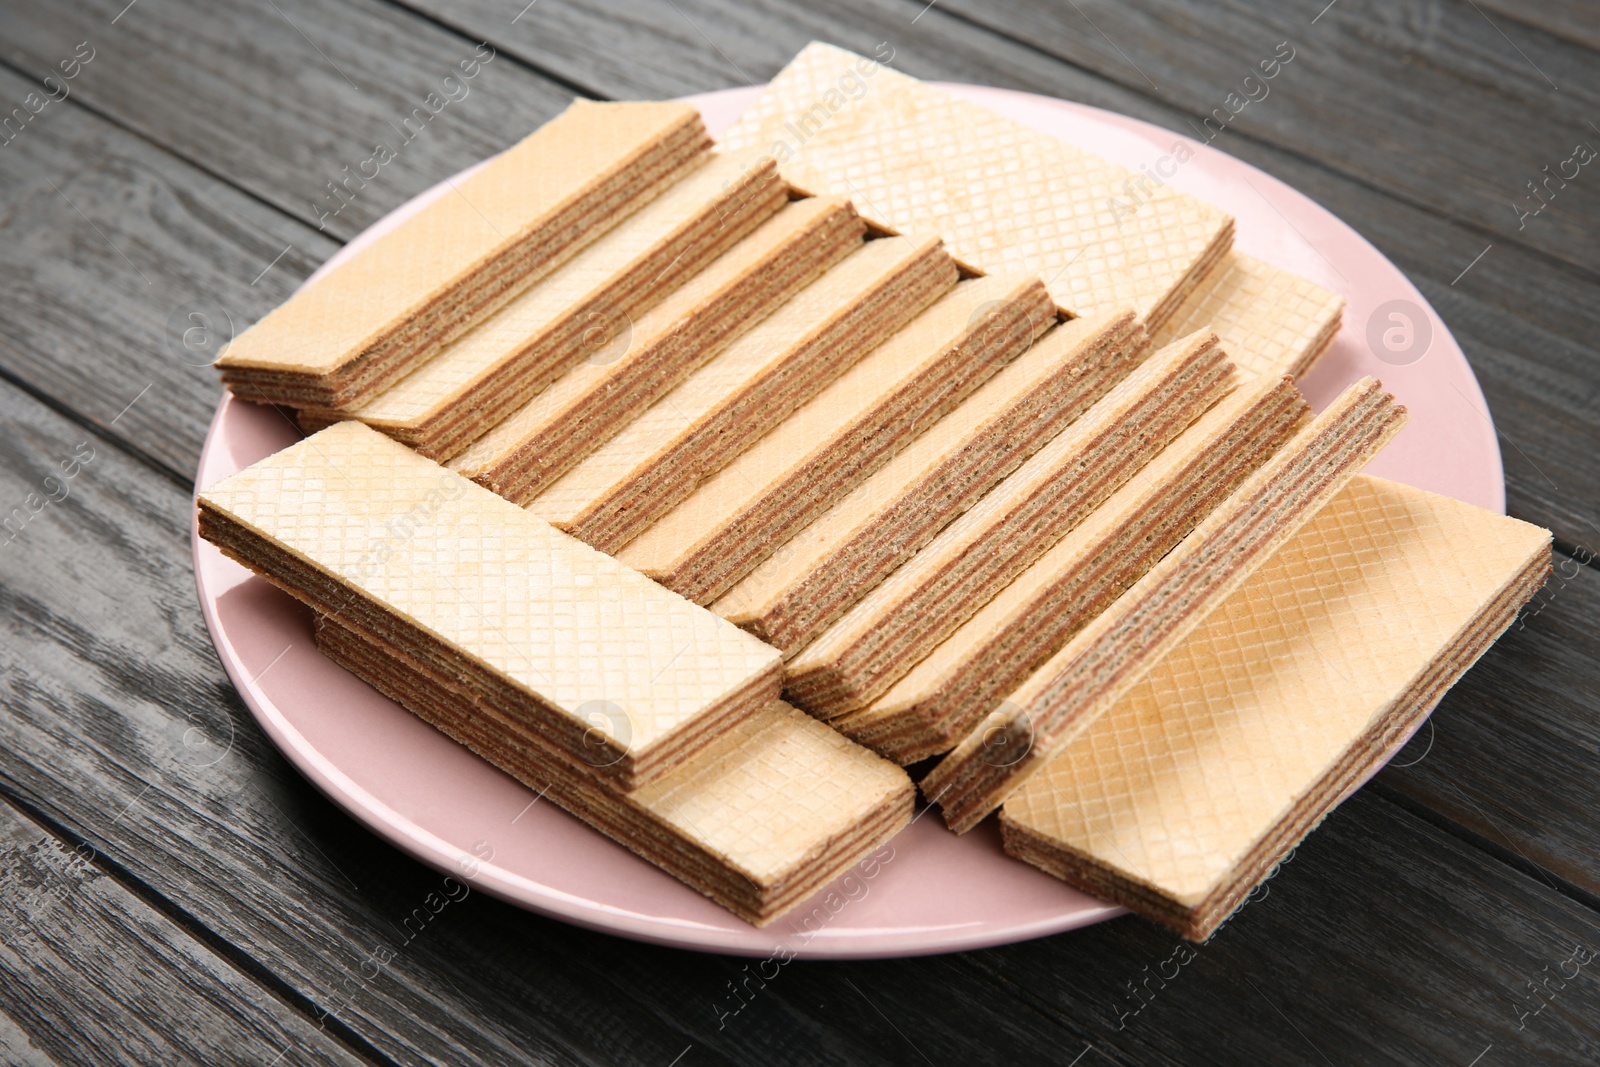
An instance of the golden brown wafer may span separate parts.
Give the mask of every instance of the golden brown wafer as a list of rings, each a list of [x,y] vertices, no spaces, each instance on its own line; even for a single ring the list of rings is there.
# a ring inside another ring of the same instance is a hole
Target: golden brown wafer
[[[597,103],[581,100],[358,254],[325,279],[301,291],[230,344],[218,363],[225,384],[243,398],[298,407],[344,405],[356,402],[408,370],[626,217],[703,158],[710,142],[695,108],[677,103]]]
[[[850,196],[868,219],[890,228],[927,227],[943,234],[957,260],[987,273],[1018,272],[1040,275],[1061,307],[1081,317],[1132,304],[1152,330],[1161,324],[1193,286],[1232,246],[1233,222],[1227,214],[1143,173],[1135,172],[834,46],[812,42],[774,78],[758,100],[720,140],[724,145],[773,153],[785,177],[801,190]]]
[[[1214,329],[1241,370],[1252,375],[1301,377],[1327,348],[1340,328],[1344,298],[1293,274],[1234,250],[1204,279],[1156,333],[1157,344],[1201,328]]]
[[[1055,319],[1055,309],[1038,278],[993,276],[964,281],[786,419],[618,553],[618,559],[701,604],[717,597],[763,559],[770,545],[784,542],[806,522],[881,467],[920,430],[936,422],[999,369],[1019,356]]]
[[[899,672],[920,659],[1075,526],[1235,385],[1231,363],[1213,333],[1196,333],[1157,352],[1076,422],[1051,441],[862,598],[786,664],[784,685],[788,700],[825,720],[866,704],[892,684]]]
[[[1451,499],[1376,478],[1360,475],[1044,770],[1007,800],[1001,818],[1006,850],[1102,898],[1126,905],[1196,941],[1210,935],[1279,859],[1382,761],[1496,637],[1543,582],[1549,568],[1549,532]]]
[[[970,829],[1086,728],[1270,556],[1272,552],[1321,509],[1404,424],[1405,413],[1374,379],[1366,378],[1353,385],[1212,512],[1176,548],[1024,682],[982,724],[924,778],[920,788],[940,805],[948,825],[960,833]]]
[[[829,720],[836,729],[903,765],[951,749],[1012,689],[1177,544],[1207,512],[1280,447],[1309,415],[1309,408],[1288,378],[1250,381],[1208,411],[1105,502],[866,707]]]
[[[528,505],[543,518],[603,550],[614,552],[691,493],[698,482],[720,469],[955,284],[958,271],[938,238],[895,238],[874,240],[836,266],[688,378]]]
[[[447,463],[450,467],[522,505],[601,445],[615,428],[625,425],[701,365],[859,246],[866,227],[846,200],[824,197],[793,202],[655,307],[636,318],[625,315],[616,320],[596,317],[582,339],[590,355]]]
[[[588,716],[600,709],[610,721],[601,745],[614,759],[603,772],[630,788],[668,770],[738,719],[777,695],[779,660],[775,651],[612,559],[561,533],[531,514],[358,423],[340,423],[247,468],[199,493],[201,536],[319,610],[457,679],[498,710],[535,728],[582,763],[595,742]]]
[[[318,619],[317,646],[333,660],[543,796],[750,923],[765,925],[840,875],[909,822],[914,790],[905,773],[782,703],[770,702],[740,721],[694,759],[629,793],[602,778],[571,767],[535,730],[484,707],[440,677],[327,619]]]
[[[347,414],[315,410],[301,413],[306,428],[354,417],[434,458],[446,460],[588,355],[585,337],[594,324],[645,313],[787,203],[788,191],[767,162],[750,155],[714,154],[710,161],[420,366]]]
[[[1056,327],[877,471],[787,542],[712,605],[713,610],[786,651],[797,650],[966,509],[1053,438],[1139,364],[1146,351],[1146,338],[1130,309]]]

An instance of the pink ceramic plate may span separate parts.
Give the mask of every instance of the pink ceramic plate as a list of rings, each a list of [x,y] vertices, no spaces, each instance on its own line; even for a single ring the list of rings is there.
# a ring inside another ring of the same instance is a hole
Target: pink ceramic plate
[[[303,607],[195,538],[195,567],[200,599],[222,661],[262,728],[305,776],[356,817],[420,860],[532,910],[599,930],[670,945],[760,957],[782,949],[800,957],[878,957],[933,953],[989,946],[1077,928],[1122,913],[1002,854],[993,822],[959,839],[943,829],[937,817],[920,819],[893,842],[893,857],[833,900],[834,911],[811,904],[764,930],[752,928],[572,818],[326,661],[313,646],[310,615]],[[1166,180],[1234,214],[1238,248],[1341,292],[1349,300],[1343,331],[1302,387],[1319,407],[1363,373],[1380,376],[1411,410],[1411,423],[1371,468],[1374,472],[1503,512],[1503,481],[1495,432],[1475,379],[1448,330],[1405,276],[1360,236],[1303,195],[1225,154],[1191,144],[1196,153]],[[949,86],[955,93],[1130,167],[1172,171],[1176,135],[1148,124],[1081,105],[995,89]],[[224,399],[212,424],[196,481],[201,488],[299,439],[297,431],[276,410]],[[715,133],[753,101],[756,88],[694,96]],[[325,270],[444,190],[443,184],[400,208],[331,259]]]

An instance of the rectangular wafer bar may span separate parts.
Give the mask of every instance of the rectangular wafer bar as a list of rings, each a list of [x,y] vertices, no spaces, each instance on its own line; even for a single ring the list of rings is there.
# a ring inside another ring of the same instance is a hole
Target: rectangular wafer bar
[[[1285,542],[1317,513],[1404,424],[1405,412],[1375,379],[1364,378],[1350,387],[1201,522],[1179,545],[1036,671],[921,781],[923,793],[941,806],[947,825],[958,832],[968,831],[1082,732]]]
[[[726,146],[767,151],[776,158],[785,177],[800,189],[849,195],[872,222],[894,229],[926,226],[942,234],[959,261],[987,273],[1021,272],[1041,275],[1059,306],[1081,317],[1132,304],[1154,331],[1232,246],[1233,221],[1226,213],[1163,183],[837,47],[812,42],[774,78],[756,102],[720,140]]]
[[[828,721],[839,731],[903,765],[946,751],[960,741],[1012,689],[1168,552],[1217,503],[1266,460],[1309,418],[1310,409],[1288,378],[1252,380],[1213,407],[1080,523],[869,705]]]
[[[710,358],[856,248],[864,236],[866,226],[846,200],[822,196],[792,202],[663,301],[640,316],[594,322],[583,338],[588,356],[448,462],[448,466],[521,505],[605,442],[612,429],[625,425]]]
[[[1241,370],[1252,375],[1302,377],[1325,351],[1340,328],[1344,298],[1298,276],[1234,250],[1196,288],[1155,334],[1158,345],[1200,328],[1214,329]]]
[[[997,483],[1052,439],[1140,363],[1146,353],[1146,337],[1131,309],[1058,325],[872,475],[780,547],[711,606],[714,611],[786,651],[797,650]]]
[[[1055,321],[1056,311],[1041,281],[1031,276],[994,276],[965,280],[833,382],[620,551],[617,558],[697,602],[706,603],[723,592],[764,558],[771,545],[787,541],[804,522],[880,468],[893,454],[1029,347]]]
[[[228,554],[325,614],[458,680],[483,702],[542,733],[581,767],[598,747],[610,758],[603,772],[627,789],[658,776],[688,757],[735,721],[776,696],[780,664],[777,652],[605,555],[561,533],[526,511],[356,422],[334,425],[200,492],[200,533]],[[588,716],[601,707],[613,710],[599,732]]]
[[[604,551],[616,551],[687,496],[701,480],[717,471],[955,284],[959,272],[938,238],[896,238],[871,240],[694,373],[529,504],[538,515]]]
[[[1157,352],[1076,422],[1052,440],[861,599],[786,664],[784,687],[788,700],[825,720],[867,704],[1056,542],[1236,385],[1232,366],[1214,334],[1200,331]]]
[[[692,759],[658,779],[626,793],[603,779],[572,768],[549,749],[539,732],[476,703],[447,680],[385,650],[330,620],[318,619],[317,645],[328,657],[537,792],[750,923],[763,926],[843,873],[908,823],[915,791],[905,773],[781,702],[773,702],[756,709]]]
[[[305,288],[233,341],[218,361],[224,383],[242,398],[297,407],[347,405],[373,394],[637,209],[703,158],[711,143],[696,108],[682,103],[600,103],[581,100],[353,257],[326,278]]]
[[[1000,823],[1007,851],[1103,899],[1122,904],[1196,941],[1209,936],[1293,845],[1391,754],[1510,622],[1549,574],[1551,538],[1546,530],[1438,495],[1360,475],[1041,773],[1006,800]]]
[[[784,206],[789,193],[768,162],[751,155],[714,154],[704,165],[403,378],[348,413],[320,410],[301,412],[301,425],[310,430],[346,417],[358,419],[434,458],[449,458],[592,352],[586,343],[626,317],[643,314]]]

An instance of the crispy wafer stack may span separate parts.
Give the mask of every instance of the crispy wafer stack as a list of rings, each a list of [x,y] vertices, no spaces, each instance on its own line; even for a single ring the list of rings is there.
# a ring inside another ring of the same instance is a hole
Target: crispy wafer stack
[[[898,664],[918,661],[1055,542],[1095,510],[1112,493],[1226,393],[1234,383],[1232,366],[1212,333],[1198,333],[1160,350],[1091,409],[943,530],[787,663],[784,690],[805,710],[826,719],[864,705],[895,680]]]
[[[765,925],[830,882],[908,823],[915,791],[904,772],[785,704],[773,702],[754,709],[690,759],[632,791],[621,790],[614,781],[575,769],[538,731],[479,702],[449,679],[325,619],[317,625],[317,646],[336,663],[577,817],[752,924]]]
[[[796,651],[1000,481],[1042,448],[1133,370],[1147,353],[1147,338],[1130,310],[1065,323],[1051,331],[946,416],[906,445],[893,459],[809,523],[712,605],[713,610],[785,651]]]
[[[1013,688],[1172,549],[1191,528],[1285,442],[1309,416],[1309,407],[1287,378],[1250,381],[1213,407],[1080,523],[870,703],[829,720],[838,730],[903,765],[951,749]],[[907,655],[883,672],[889,674],[913,661]]]
[[[1114,703],[1167,651],[1198,625],[1205,613],[1239,587],[1269,555],[1320,510],[1403,425],[1406,412],[1369,377],[1353,385],[1219,505],[1163,559],[1009,695],[1006,701],[921,781],[923,794],[941,806],[947,825],[959,833],[971,829]]]
[[[514,505],[360,424],[341,422],[205,490],[199,496],[201,534],[231,556],[342,624],[449,678],[488,707],[541,733],[576,769],[591,768],[628,789],[658,777],[687,760],[738,720],[777,697],[780,660],[774,650]]]
[[[1002,805],[1010,852],[1196,938],[1212,931],[1277,857],[1382,758],[1496,635],[1548,570],[1548,533],[1356,473],[1404,423],[1404,409],[1368,378],[1315,418],[1293,384],[1339,329],[1340,297],[1232,249],[1232,219],[1198,200],[844,51],[813,44],[782,72],[715,153],[687,106],[579,104],[240,337],[221,364],[239,396],[288,404],[318,433],[198,494],[200,534],[313,608],[323,652],[459,742],[746,920],[768,923],[907,824],[914,792],[901,764],[944,753],[920,787],[961,833]]]
[[[1152,329],[1158,327],[1232,247],[1233,221],[1226,213],[1165,185],[840,48],[813,42],[781,71],[740,121],[722,135],[723,145],[771,152],[789,181],[800,189],[850,196],[872,221],[893,229],[930,228],[942,234],[958,260],[981,271],[1040,274],[1061,308],[1081,317],[1132,304]]]
[[[788,540],[806,521],[887,463],[921,429],[933,424],[1001,368],[1021,355],[1055,320],[1055,309],[1038,278],[996,276],[966,280],[841,376],[619,552],[617,558],[701,604],[714,599],[757,564],[771,546]]]
[[[313,409],[300,412],[300,424],[310,431],[347,417],[358,419],[436,459],[448,459],[591,353],[596,336],[607,337],[613,325],[645,313],[785,205],[789,192],[768,161],[752,155],[716,155],[645,207],[387,389],[348,411]]]
[[[611,429],[632,420],[697,368],[859,246],[866,227],[846,200],[821,196],[791,203],[642,317],[596,318],[582,338],[587,357],[449,462],[450,467],[518,503],[525,503],[600,446]]]
[[[1007,851],[1106,900],[1135,910],[1193,940],[1206,939],[1294,844],[1403,743],[1405,737],[1506,627],[1544,581],[1550,566],[1550,534],[1545,530],[1450,499],[1380,479],[1360,475],[1125,695],[1005,803],[1000,822]]]
[[[231,343],[218,363],[225,385],[245,399],[303,407],[343,407],[364,401],[635,211],[703,159],[711,144],[698,114],[691,106],[669,103],[595,103],[582,100],[358,254],[317,285],[302,290]]]
[[[1248,375],[1302,377],[1329,346],[1340,327],[1344,298],[1293,274],[1234,250],[1210,273],[1154,335],[1160,345],[1200,328],[1214,329],[1239,368]]]
[[[604,551],[615,551],[688,496],[702,479],[716,472],[949,289],[958,281],[958,269],[937,237],[914,239],[899,237],[871,241],[798,294],[775,313],[699,369],[528,504],[534,513]]]

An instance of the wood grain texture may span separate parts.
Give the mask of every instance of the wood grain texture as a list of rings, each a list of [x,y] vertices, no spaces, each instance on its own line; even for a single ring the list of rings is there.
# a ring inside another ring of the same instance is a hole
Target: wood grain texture
[[[75,99],[289,214],[324,226],[329,235],[346,240],[411,196],[521,138],[564,108],[574,93],[497,56],[478,61],[477,76],[463,81],[459,63],[476,59],[476,44],[377,0],[330,4],[301,0],[193,2],[186,0],[141,0],[112,22],[127,0],[97,0],[55,8],[13,1],[2,6],[7,46],[0,59],[38,80],[48,75],[85,40],[96,53],[70,84]],[[397,154],[343,206],[327,185],[357,174],[381,142]],[[434,92],[440,102],[415,115]]]
[[[0,220],[0,373],[96,425],[184,479],[190,477],[221,389],[210,361],[217,353],[216,339],[243,328],[288,296],[311,269],[337,247],[337,243],[85,110],[72,99],[48,106],[0,154],[0,182],[6,190]],[[30,89],[26,79],[0,69],[0,99],[22,99]]]
[[[1478,6],[1495,17],[1494,22],[1509,34],[1519,26],[1535,28],[1553,36],[1564,38],[1592,49],[1600,49],[1600,11],[1590,5],[1559,0],[1476,0]]]
[[[1600,223],[1600,196],[1583,195],[1584,169],[1564,188],[1559,180],[1550,187],[1551,208],[1522,223],[1511,205],[1526,199],[1531,209],[1540,203],[1525,185],[1572,155],[1573,144],[1600,139],[1588,124],[1600,102],[1600,87],[1591,76],[1593,53],[1580,45],[1510,25],[1501,30],[1466,0],[1401,5],[1374,0],[1343,0],[1312,23],[1323,3],[1262,5],[1243,0],[1208,0],[1199,4],[1168,0],[1137,5],[1092,3],[1077,9],[1009,0],[994,5],[955,0],[947,9],[1014,39],[1022,40],[1181,110],[1196,123],[1221,108],[1227,130],[1212,143],[1229,151],[1230,132],[1267,140],[1385,192],[1472,223],[1505,241],[1515,241],[1590,271],[1600,265],[1600,250],[1582,236]],[[1285,41],[1293,56],[1269,83],[1242,90],[1243,79],[1276,53]],[[1245,103],[1246,90],[1265,97]]]
[[[1600,986],[1592,965],[1568,965],[1565,988],[1556,975],[1576,947],[1593,948],[1600,931],[1593,911],[1552,895],[1537,881],[1503,866],[1364,792],[1335,812],[1213,938],[1186,956],[1172,935],[1123,919],[1065,938],[975,954],[973,962],[1010,981],[1020,1003],[1042,1011],[1090,1017],[1088,1040],[1118,1063],[1467,1064],[1494,1045],[1481,1063],[1590,1063],[1600,1047]],[[1339,913],[1317,910],[1310,901],[1336,881],[1349,896]],[[1369,997],[1354,991],[1369,983],[1386,988]],[[1549,979],[1541,997],[1527,985]]]
[[[1600,810],[1600,784],[1592,773],[1600,748],[1600,639],[1594,624],[1600,616],[1600,573],[1558,553],[1552,577],[1504,637],[1443,701],[1434,718],[1377,779],[1384,794],[1401,797],[1469,831],[1481,844],[1550,884],[1571,888],[1600,903],[1600,858],[1592,846],[1594,813]]]
[[[0,1017],[0,1052],[8,1063],[40,1064],[286,1062],[317,1064],[358,1064],[363,1061],[99,869],[94,848],[62,841],[0,801],[0,922],[6,927],[0,954],[5,1015]]]

